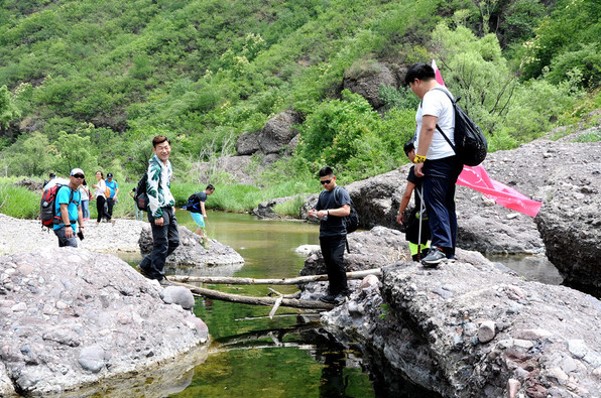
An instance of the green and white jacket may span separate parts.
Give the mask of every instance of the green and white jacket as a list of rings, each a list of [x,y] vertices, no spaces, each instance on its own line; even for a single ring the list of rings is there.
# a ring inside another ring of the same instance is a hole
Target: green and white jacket
[[[149,161],[147,187],[147,193],[149,200],[149,207],[152,217],[157,218],[163,217],[163,208],[167,207],[171,207],[175,205],[175,200],[170,190],[170,182],[172,175],[172,167],[170,161],[167,161],[166,166],[155,154]]]

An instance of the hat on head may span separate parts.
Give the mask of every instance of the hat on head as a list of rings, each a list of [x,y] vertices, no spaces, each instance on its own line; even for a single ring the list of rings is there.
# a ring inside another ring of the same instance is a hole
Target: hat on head
[[[108,173],[107,176],[107,178],[112,178],[113,177],[113,173]]]
[[[71,176],[73,176],[77,174],[80,174],[85,176],[85,174],[83,170],[79,168],[75,168],[71,170],[70,175]]]

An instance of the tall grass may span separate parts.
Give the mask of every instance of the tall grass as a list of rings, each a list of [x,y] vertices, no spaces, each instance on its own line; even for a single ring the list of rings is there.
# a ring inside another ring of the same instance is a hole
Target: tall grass
[[[280,197],[297,196],[293,199],[275,209],[280,214],[296,217],[306,197],[312,193],[316,193],[322,190],[316,180],[299,181],[289,178],[284,174],[265,177],[268,186],[260,187],[238,184],[216,185],[215,193],[208,198],[205,205],[209,209],[238,213],[249,213],[261,202]],[[41,192],[36,192],[14,185],[18,178],[0,178],[0,213],[17,218],[34,219],[38,217]],[[113,213],[114,218],[135,218],[134,202],[130,196],[134,183],[121,183],[119,187],[118,203],[114,206]],[[188,197],[195,192],[204,191],[205,186],[196,183],[179,182],[172,184],[171,189],[176,201],[176,207],[182,207],[186,202]],[[89,205],[90,209],[91,219],[97,219],[96,202],[92,200]]]
[[[12,217],[24,219],[36,219],[39,215],[39,211],[41,192],[34,192],[23,187],[19,187],[9,180],[0,180],[0,213],[6,214]]]

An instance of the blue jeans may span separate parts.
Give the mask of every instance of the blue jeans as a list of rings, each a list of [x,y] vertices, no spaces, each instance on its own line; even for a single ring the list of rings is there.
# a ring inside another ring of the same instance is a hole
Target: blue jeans
[[[336,236],[319,237],[322,254],[326,265],[329,283],[329,294],[335,296],[348,290],[346,271],[344,263],[344,253],[346,246],[346,235],[340,235]]]
[[[90,217],[89,204],[89,200],[83,200],[81,201],[82,209],[82,214],[84,219],[89,219]]]
[[[429,224],[432,236],[431,245],[438,247],[443,249],[447,257],[454,256],[455,252],[457,236],[457,221],[455,199],[456,181],[464,166],[458,161],[456,156],[446,158],[434,160],[427,160],[424,164],[423,170],[424,174],[423,186],[425,203],[429,220]]]
[[[78,247],[77,238],[75,234],[74,234],[72,238],[67,238],[65,235],[65,227],[62,227],[62,228],[54,230],[55,235],[59,238],[58,239],[59,247]]]
[[[151,253],[144,257],[139,266],[149,278],[160,280],[164,278],[164,267],[166,259],[179,245],[179,236],[177,222],[174,211],[172,207],[162,208],[163,212],[164,223],[162,226],[158,226],[154,223],[154,219],[149,211],[148,215],[148,219],[150,223],[153,240],[153,249]]]

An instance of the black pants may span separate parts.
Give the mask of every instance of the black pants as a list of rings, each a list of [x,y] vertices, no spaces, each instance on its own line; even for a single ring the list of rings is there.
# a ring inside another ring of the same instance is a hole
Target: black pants
[[[320,244],[323,257],[326,265],[329,282],[329,294],[336,296],[341,293],[345,293],[348,289],[345,265],[344,264],[344,253],[346,246],[346,235],[339,235],[341,236],[324,237],[320,237]]]
[[[179,237],[177,221],[172,207],[163,208],[164,225],[158,226],[154,223],[154,219],[149,211],[148,215],[148,219],[150,223],[153,240],[153,249],[151,253],[144,257],[139,267],[152,279],[156,279],[160,280],[164,278],[164,267],[166,259],[179,245]]]
[[[115,203],[113,198],[107,198],[106,200],[108,208],[108,212],[109,218],[112,218],[113,212],[113,208]]]
[[[457,220],[455,202],[455,192],[457,179],[464,166],[457,160],[456,156],[451,157],[434,160],[427,160],[424,164],[423,171],[425,176],[423,182],[424,198],[429,219],[429,225],[432,237],[432,246],[443,248],[448,257],[455,254],[457,235]]]
[[[106,212],[105,207],[106,200],[104,196],[98,196],[96,199],[97,218],[97,222],[101,222],[102,218],[105,218],[107,221],[111,219],[111,216]]]

